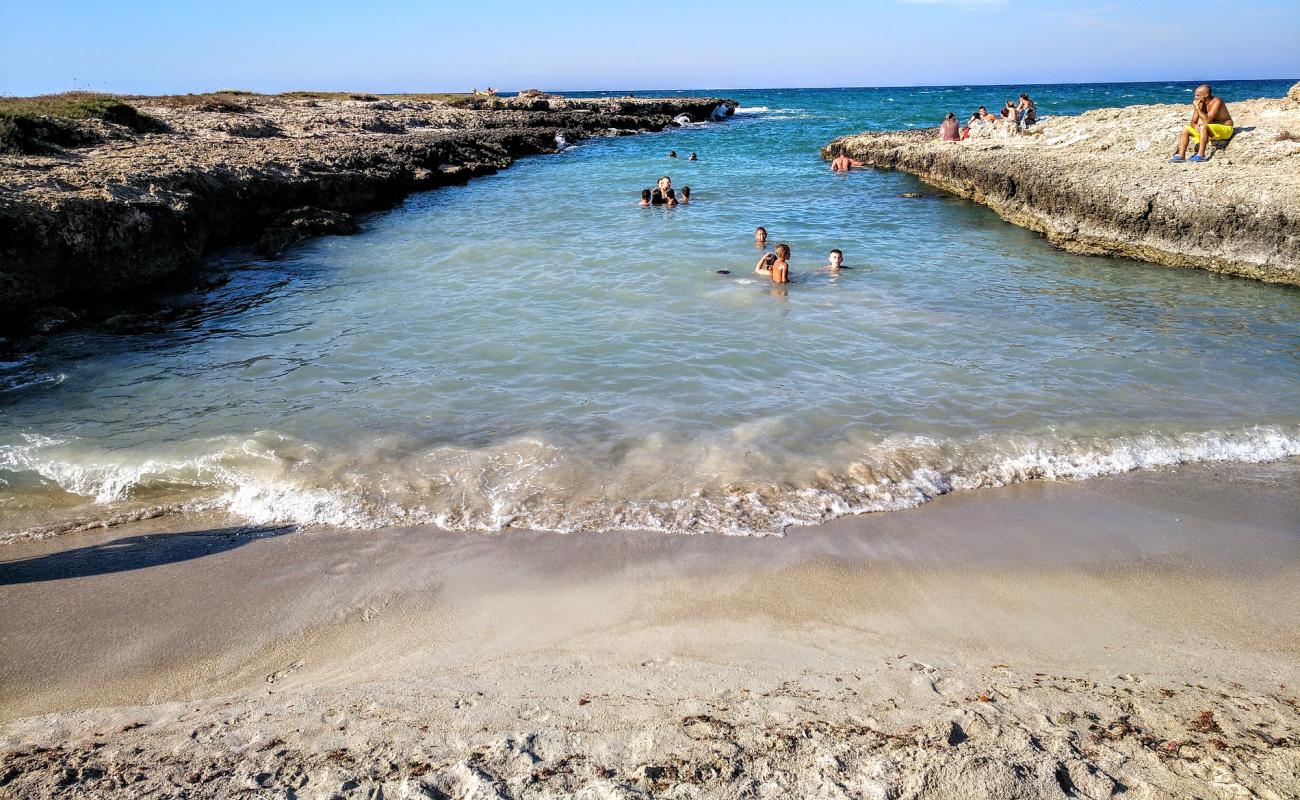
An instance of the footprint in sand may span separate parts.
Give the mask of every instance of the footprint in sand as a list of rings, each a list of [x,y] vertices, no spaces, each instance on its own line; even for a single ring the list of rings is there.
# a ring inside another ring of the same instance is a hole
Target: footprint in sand
[[[281,680],[300,669],[306,663],[302,660],[296,660],[284,668],[267,675],[265,679],[268,684],[273,684]]]

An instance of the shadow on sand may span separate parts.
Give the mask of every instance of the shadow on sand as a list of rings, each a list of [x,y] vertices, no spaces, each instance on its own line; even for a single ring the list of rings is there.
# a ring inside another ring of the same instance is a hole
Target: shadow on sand
[[[243,526],[182,533],[138,535],[64,551],[13,561],[0,562],[0,586],[78,578],[142,569],[189,560],[234,549],[257,540],[282,535],[298,529],[294,526],[256,527]]]

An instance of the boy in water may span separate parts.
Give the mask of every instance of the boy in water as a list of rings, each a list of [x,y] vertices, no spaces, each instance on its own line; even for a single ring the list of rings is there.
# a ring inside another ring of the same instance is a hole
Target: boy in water
[[[841,250],[837,249],[833,249],[830,253],[828,259],[829,263],[821,270],[832,274],[836,274],[842,269],[853,269],[843,265],[843,254]]]
[[[780,243],[775,246],[773,253],[765,254],[757,263],[755,273],[768,275],[774,283],[783,284],[790,283],[788,275],[788,261],[791,252],[789,246],[784,243]]]
[[[758,226],[755,231],[754,238],[756,246],[760,249],[766,249],[767,233],[765,228],[761,226]]]
[[[650,206],[652,193],[650,189],[643,189],[641,193],[641,198],[638,206],[646,207]]]
[[[684,186],[677,201],[681,204],[689,204],[691,191],[690,186]]]

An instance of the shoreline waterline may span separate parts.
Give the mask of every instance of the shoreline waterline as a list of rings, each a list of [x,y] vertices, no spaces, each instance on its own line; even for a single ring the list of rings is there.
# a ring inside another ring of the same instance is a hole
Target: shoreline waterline
[[[1100,797],[1116,785],[1198,795],[1212,774],[1260,793],[1294,794],[1298,578],[1296,458],[1276,465],[1187,467],[1072,483],[1037,482],[944,498],[915,512],[843,519],[780,539],[581,534],[565,538],[523,531],[508,541],[419,528],[387,529],[359,537],[349,530],[176,526],[164,520],[0,549],[0,601],[8,610],[4,632],[28,643],[0,653],[0,734],[10,789],[32,797],[58,796],[64,767],[76,764],[78,790],[112,796],[195,781],[216,794],[247,784],[384,787],[385,794],[429,784],[447,793],[477,785],[467,775],[559,793],[607,789],[610,779],[656,791],[683,784],[722,795],[756,764],[790,795],[814,796],[850,771],[899,789],[922,778],[944,796],[978,787],[983,793],[1054,797],[1065,780]]]

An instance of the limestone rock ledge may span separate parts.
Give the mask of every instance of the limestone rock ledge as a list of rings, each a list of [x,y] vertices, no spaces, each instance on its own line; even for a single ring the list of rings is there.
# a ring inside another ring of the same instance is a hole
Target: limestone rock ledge
[[[725,118],[738,106],[733,100],[703,97],[570,99],[557,97],[495,98],[460,108],[441,102],[359,95],[349,99],[256,95],[220,102],[177,103],[178,98],[131,98],[132,106],[160,121],[163,131],[143,134],[97,120],[85,124],[87,145],[41,154],[0,154],[0,334],[33,331],[51,308],[105,305],[161,282],[220,247],[260,240],[259,250],[273,253],[302,236],[350,230],[346,213],[389,206],[412,192],[461,182],[505,168],[518,157],[551,152],[590,136],[660,130],[684,122]]]
[[[1168,163],[1179,133],[1190,114],[1188,105],[1153,105],[1095,110],[1075,117],[1048,117],[1026,136],[978,135],[960,143],[939,142],[936,129],[851,135],[833,141],[821,151],[828,160],[842,152],[870,166],[910,172],[933,186],[988,206],[1008,221],[1043,234],[1054,245],[1074,253],[1118,255],[1170,266],[1193,267],[1270,282],[1300,285],[1300,87],[1297,83],[1286,98],[1228,101],[1238,132],[1228,145],[1217,147],[1209,163]]]

